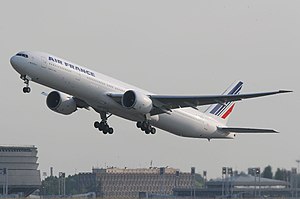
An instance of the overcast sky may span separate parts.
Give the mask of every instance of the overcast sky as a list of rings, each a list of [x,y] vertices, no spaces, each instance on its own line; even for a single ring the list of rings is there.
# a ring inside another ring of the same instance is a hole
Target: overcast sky
[[[169,166],[190,172],[190,166],[195,166],[198,173],[207,170],[209,178],[221,176],[221,166],[229,166],[240,171],[255,166],[264,167],[270,164],[276,168],[289,168],[297,166],[295,160],[300,158],[300,133],[298,129],[300,104],[299,84],[300,48],[300,1],[243,1],[239,0],[235,1],[173,1],[47,1],[10,1],[1,2],[0,11],[0,43],[1,87],[0,144],[24,145],[37,145],[39,152],[39,170],[49,173],[49,167],[53,166],[56,175],[60,170],[71,174],[88,171],[95,167],[113,166],[134,168],[139,167],[149,167],[152,160],[154,166]],[[137,129],[135,123],[113,116],[108,122],[116,130],[112,136],[104,135],[93,128],[93,121],[100,119],[95,111],[80,110],[69,116],[60,115],[48,109],[41,91],[50,92],[50,88],[31,83],[31,94],[22,94],[23,83],[9,63],[10,57],[20,50],[27,50],[47,52],[158,94],[219,94],[235,80],[243,80],[245,84],[242,92],[270,91],[280,89],[292,89],[294,93],[239,102],[229,120],[229,126],[273,128],[281,132],[275,135],[239,135],[233,140],[211,140],[182,138],[161,130],[154,135],[146,135]]]

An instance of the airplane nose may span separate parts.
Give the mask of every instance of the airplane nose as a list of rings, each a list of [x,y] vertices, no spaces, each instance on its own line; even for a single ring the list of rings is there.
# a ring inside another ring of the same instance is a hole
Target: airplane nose
[[[20,60],[18,57],[14,56],[13,55],[10,59],[10,62],[12,66],[17,72],[21,73],[22,72],[22,68],[24,67],[21,67]]]
[[[10,62],[13,67],[16,66],[16,58],[17,57],[13,56],[10,58]]]

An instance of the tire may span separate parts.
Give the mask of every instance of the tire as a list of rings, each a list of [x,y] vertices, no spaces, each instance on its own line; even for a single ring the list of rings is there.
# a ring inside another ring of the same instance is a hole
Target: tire
[[[94,125],[95,128],[99,128],[100,124],[97,120],[96,122],[95,120]]]
[[[114,131],[113,128],[110,127],[108,131],[109,134],[113,134]]]
[[[109,131],[110,127],[107,125],[105,125],[103,129],[103,133],[105,131],[107,134]]]
[[[31,91],[30,87],[23,87],[23,93],[29,93]]]
[[[147,128],[145,131],[146,134],[150,134],[150,132]]]
[[[156,133],[156,129],[155,128],[151,128],[151,134],[155,134]]]
[[[27,93],[27,87],[24,87],[23,89],[23,93]]]
[[[136,128],[141,128],[142,126],[142,122],[138,121],[136,125],[138,127]]]
[[[147,129],[148,125],[146,122],[142,122],[141,128],[143,129]]]
[[[100,131],[104,130],[105,124],[102,122],[100,122],[98,127],[99,131]]]

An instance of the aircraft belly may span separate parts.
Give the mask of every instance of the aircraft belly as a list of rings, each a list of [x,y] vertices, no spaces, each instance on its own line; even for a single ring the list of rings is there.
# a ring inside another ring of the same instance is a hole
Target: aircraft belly
[[[203,129],[203,124],[202,126],[201,121],[194,120],[185,117],[175,111],[173,111],[171,115],[165,114],[163,114],[159,115],[159,117],[158,121],[153,121],[152,124],[158,128],[162,129],[169,132],[179,136],[185,137],[189,137],[202,138],[206,136],[202,131],[201,133],[201,129]]]

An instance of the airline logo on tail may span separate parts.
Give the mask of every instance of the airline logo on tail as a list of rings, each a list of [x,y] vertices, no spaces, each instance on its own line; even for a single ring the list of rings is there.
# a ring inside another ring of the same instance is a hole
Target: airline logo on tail
[[[229,116],[233,109],[235,105],[235,102],[228,102],[224,104],[219,104],[213,105],[206,111],[209,112],[211,114],[215,115],[223,119],[225,119]],[[223,94],[224,95],[235,95],[239,94],[242,88],[243,84],[243,82],[239,81],[238,83],[234,84],[227,89]]]

